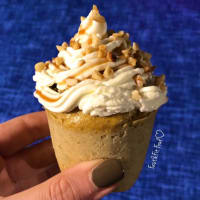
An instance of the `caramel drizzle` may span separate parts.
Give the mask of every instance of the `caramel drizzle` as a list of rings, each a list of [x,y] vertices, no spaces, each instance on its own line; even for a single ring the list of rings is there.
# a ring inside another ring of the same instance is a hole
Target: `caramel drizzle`
[[[84,68],[74,75],[74,78],[76,78],[83,73],[88,70],[98,65],[100,65],[108,62],[105,62],[108,60],[105,59],[101,61],[99,61],[93,64],[88,66],[89,67]]]
[[[92,25],[92,20],[89,19],[89,21],[86,27],[84,28],[83,29],[81,25],[80,28],[78,32],[79,35],[85,34],[86,30]]]
[[[41,98],[48,102],[55,102],[59,100],[60,98],[60,97],[56,99],[52,99],[48,97],[47,97],[40,92],[42,91],[36,90],[36,94]]]

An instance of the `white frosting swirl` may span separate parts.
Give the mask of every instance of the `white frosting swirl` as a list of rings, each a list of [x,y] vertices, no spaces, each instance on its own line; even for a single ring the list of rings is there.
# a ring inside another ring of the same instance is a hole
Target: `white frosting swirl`
[[[140,89],[139,90],[141,96],[140,100],[134,100],[132,97],[132,93],[136,88],[136,84],[132,77],[139,74],[140,74],[144,80],[148,80],[152,78],[152,73],[144,73],[144,68],[134,68],[127,64],[127,65],[122,68],[115,71],[112,78],[99,81],[97,80],[90,79],[90,77],[95,70],[99,71],[103,70],[108,66],[115,68],[125,63],[127,61],[122,58],[114,62],[109,61],[104,58],[99,58],[96,50],[84,56],[84,47],[76,50],[71,47],[67,47],[67,49],[59,52],[58,57],[63,57],[65,65],[70,68],[68,69],[62,66],[58,68],[53,64],[51,63],[48,68],[38,72],[37,70],[33,78],[36,83],[36,90],[33,94],[45,108],[54,112],[69,112],[77,107],[85,113],[96,116],[107,116],[119,113],[128,112],[135,109],[138,109],[142,112],[150,112],[157,109],[167,101],[166,92],[161,91],[160,87],[154,86],[147,86]],[[107,51],[111,51],[121,45],[124,41],[121,37],[115,40],[111,40],[111,36],[107,38],[103,38],[107,31],[107,26],[106,22],[102,20],[102,16],[99,15],[97,11],[93,9],[88,16],[82,21],[79,29],[79,33],[75,35],[75,41],[77,41],[83,45],[93,35],[99,38],[100,44],[106,44]],[[68,87],[66,80],[72,78],[72,77],[79,81],[77,84],[69,88]],[[50,88],[53,84],[57,84],[57,89],[63,92],[57,92]],[[100,22],[93,17],[100,17]],[[80,66],[80,62],[84,62],[84,64]],[[81,31],[85,33],[81,35]]]

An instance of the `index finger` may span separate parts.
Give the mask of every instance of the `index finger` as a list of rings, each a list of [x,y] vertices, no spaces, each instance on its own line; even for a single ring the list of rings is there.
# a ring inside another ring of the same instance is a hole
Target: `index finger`
[[[42,112],[37,112],[29,114],[24,115],[13,119],[1,124],[0,125],[0,154],[4,156],[9,156],[15,153],[25,147],[25,146],[30,144],[39,139],[45,138],[45,137],[49,135],[49,129],[46,115],[44,111]]]

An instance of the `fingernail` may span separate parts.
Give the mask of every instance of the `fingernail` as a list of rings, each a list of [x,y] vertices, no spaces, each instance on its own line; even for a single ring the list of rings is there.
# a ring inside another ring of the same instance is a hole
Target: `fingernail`
[[[110,159],[103,162],[94,169],[92,173],[92,179],[94,183],[97,187],[107,187],[112,185],[122,179],[124,175],[124,172],[120,161],[115,159]]]

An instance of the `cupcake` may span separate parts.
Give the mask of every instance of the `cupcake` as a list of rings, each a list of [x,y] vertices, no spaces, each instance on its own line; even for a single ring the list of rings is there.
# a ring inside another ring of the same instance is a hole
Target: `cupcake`
[[[81,17],[81,23],[77,33],[74,36],[69,43],[63,41],[62,45],[56,46],[59,52],[57,56],[50,61],[44,62],[40,62],[35,65],[35,74],[32,79],[36,82],[36,88],[34,95],[46,110],[53,146],[60,169],[63,170],[71,167],[83,161],[87,161],[97,159],[107,159],[112,158],[120,160],[123,166],[125,174],[116,191],[127,191],[134,183],[138,177],[143,165],[151,136],[156,113],[159,107],[167,102],[167,89],[165,83],[165,75],[157,76],[153,74],[155,67],[150,63],[151,56],[148,52],[142,51],[136,43],[129,40],[129,34],[123,31],[116,32],[111,30],[107,30],[107,24],[105,18],[99,14],[98,8],[94,5],[91,11],[87,17]]]

